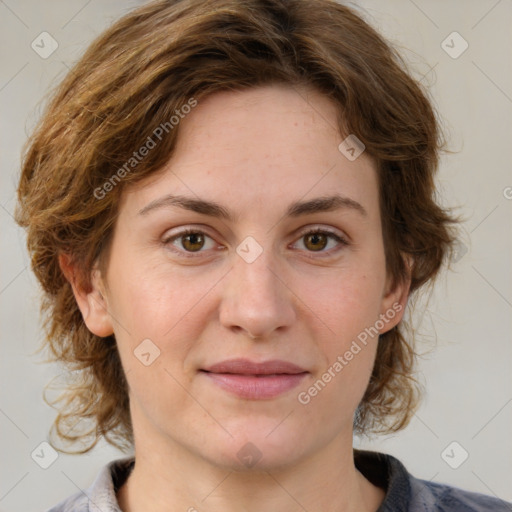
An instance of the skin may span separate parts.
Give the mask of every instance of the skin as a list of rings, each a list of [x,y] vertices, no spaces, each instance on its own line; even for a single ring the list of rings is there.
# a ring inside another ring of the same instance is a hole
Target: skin
[[[123,512],[178,510],[239,511],[273,510],[376,511],[385,493],[370,483],[355,469],[352,451],[352,418],[367,386],[376,353],[376,336],[305,406],[296,399],[299,392],[308,389],[347,350],[358,335],[398,303],[403,307],[379,332],[384,333],[399,322],[406,304],[409,283],[402,283],[392,289],[386,272],[375,164],[365,153],[351,162],[337,149],[343,138],[337,130],[335,105],[314,91],[274,85],[244,91],[216,93],[203,100],[181,121],[177,152],[159,173],[124,191],[105,273],[96,268],[92,274],[92,289],[82,290],[72,279],[73,271],[63,258],[60,263],[73,284],[75,295],[88,328],[100,337],[115,333],[130,389],[131,413],[134,429],[136,466],[117,496]],[[210,381],[199,369],[236,356],[255,360],[282,359],[297,364],[310,372],[300,386],[273,399],[249,400],[233,396]],[[170,193],[214,201],[231,210],[236,218],[230,221],[168,205],[140,214],[140,209]],[[287,218],[287,205],[336,193],[362,205],[367,214],[350,207]],[[147,367],[133,355],[137,345],[149,337],[161,354]],[[248,264],[235,250],[250,235],[264,250],[254,262]],[[346,246],[329,237],[313,241],[302,233],[318,227],[331,230],[349,241]],[[168,239],[189,226],[207,234],[199,248],[183,238]],[[236,454],[250,441],[262,457],[250,468]]]

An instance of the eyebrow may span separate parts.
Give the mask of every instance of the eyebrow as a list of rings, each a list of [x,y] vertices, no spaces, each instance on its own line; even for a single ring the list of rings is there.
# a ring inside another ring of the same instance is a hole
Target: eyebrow
[[[138,214],[143,216],[154,210],[176,206],[183,209],[233,222],[238,218],[226,208],[216,202],[184,196],[170,194],[161,198],[154,200],[140,210]],[[292,217],[297,217],[308,214],[333,211],[341,209],[353,210],[364,216],[368,216],[365,208],[358,202],[350,198],[336,194],[335,195],[319,197],[306,201],[296,201],[288,206],[285,216]]]

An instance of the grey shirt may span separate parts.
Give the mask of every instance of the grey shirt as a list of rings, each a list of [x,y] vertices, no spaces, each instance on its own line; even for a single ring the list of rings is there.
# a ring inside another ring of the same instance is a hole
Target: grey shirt
[[[409,474],[401,462],[390,455],[370,451],[354,450],[354,458],[356,467],[369,481],[386,490],[386,497],[377,512],[512,512],[512,504],[493,497],[467,491],[454,487],[418,479]],[[87,490],[74,494],[46,512],[121,512],[115,494],[129,476],[135,462],[132,457],[113,461],[102,469],[94,482]]]

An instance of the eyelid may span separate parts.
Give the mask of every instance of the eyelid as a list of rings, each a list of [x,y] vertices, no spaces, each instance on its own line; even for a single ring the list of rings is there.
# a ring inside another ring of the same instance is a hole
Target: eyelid
[[[349,237],[345,235],[345,234],[334,229],[329,227],[325,227],[320,225],[315,225],[311,226],[307,226],[303,228],[299,231],[297,236],[300,237],[312,233],[316,233],[316,232],[329,234],[342,240],[348,244],[349,242]]]
[[[350,245],[349,237],[331,228],[315,225],[317,226],[308,226],[300,230],[296,238],[294,244],[301,240],[305,235],[317,233],[326,234],[336,241],[338,243],[338,247],[325,251],[305,251],[308,257],[313,258],[327,258],[335,255],[344,248]]]
[[[346,246],[351,245],[347,236],[331,228],[325,227],[319,225],[302,227],[294,236],[294,240],[293,244],[297,243],[302,237],[309,234],[320,233],[325,234],[336,240],[339,246]],[[201,234],[215,241],[213,236],[208,233],[208,229],[202,226],[200,227],[189,225],[174,233],[164,236],[162,240],[163,245],[167,246],[176,240],[189,234]],[[186,258],[192,258],[199,257],[202,253],[207,252],[201,250],[194,252],[172,248],[171,250],[182,255]],[[342,248],[340,247],[326,251],[306,251],[312,258],[314,254],[323,255],[318,257],[327,257],[331,256],[333,252],[336,253]],[[223,248],[222,244],[217,244]]]
[[[191,224],[183,227],[177,228],[176,227],[177,231],[170,233],[174,230],[167,230],[162,237],[162,242],[167,242],[171,240],[187,234],[194,233],[200,233],[209,236],[210,238],[214,238],[209,233],[208,227],[201,225],[195,225]]]

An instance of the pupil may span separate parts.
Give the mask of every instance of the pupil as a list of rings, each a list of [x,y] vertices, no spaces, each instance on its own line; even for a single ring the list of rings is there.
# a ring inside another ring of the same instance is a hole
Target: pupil
[[[192,250],[201,248],[202,244],[202,235],[197,233],[194,233],[186,235],[185,240],[184,248],[192,249]],[[190,243],[192,246],[196,246],[197,247],[190,247]],[[199,246],[198,248],[197,246],[198,244]]]
[[[320,250],[324,248],[325,246],[325,235],[317,233],[315,233],[308,236],[309,241],[310,241],[315,245],[319,243],[320,241],[321,247],[314,247],[313,250]]]

